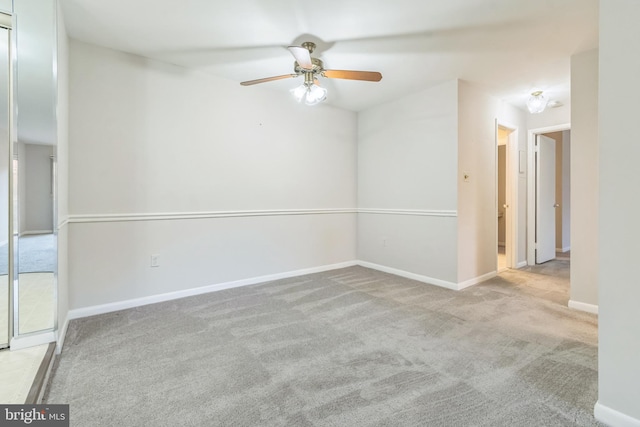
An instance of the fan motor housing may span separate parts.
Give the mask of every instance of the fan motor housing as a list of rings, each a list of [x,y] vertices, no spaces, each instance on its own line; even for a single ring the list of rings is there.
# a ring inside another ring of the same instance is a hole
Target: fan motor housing
[[[311,70],[308,70],[301,68],[297,61],[294,61],[294,70],[296,74],[303,74],[306,72],[311,72],[315,74],[321,73],[324,69],[323,66],[323,62],[319,59],[315,58],[311,58],[312,64],[313,66]]]

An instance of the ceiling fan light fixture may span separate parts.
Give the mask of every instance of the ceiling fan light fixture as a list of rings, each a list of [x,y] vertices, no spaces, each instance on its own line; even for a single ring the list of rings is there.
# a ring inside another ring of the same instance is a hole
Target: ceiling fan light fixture
[[[293,95],[297,102],[302,102],[303,97],[305,97],[307,90],[307,86],[303,84],[291,90],[290,91],[292,95]]]
[[[544,111],[546,107],[548,102],[548,97],[544,96],[542,91],[535,91],[531,93],[531,96],[527,100],[526,104],[530,113],[535,114],[540,113]]]
[[[240,82],[241,86],[251,86],[257,84],[302,76],[304,77],[304,83],[300,86],[290,90],[296,101],[300,103],[304,102],[307,105],[315,105],[325,101],[327,94],[327,90],[319,85],[317,77],[321,76],[330,79],[340,79],[379,82],[382,78],[382,73],[373,71],[341,70],[325,70],[322,60],[310,56],[315,48],[315,44],[311,42],[305,42],[300,46],[289,46],[288,49],[295,59],[294,66],[294,74],[287,74]]]
[[[326,99],[327,90],[315,84],[309,84],[305,83],[289,91],[293,94],[293,95],[297,102],[303,102],[307,105],[315,105],[320,103]]]
[[[314,84],[310,86],[306,96],[305,103],[307,105],[315,105],[322,102],[326,99],[327,91],[326,89]]]

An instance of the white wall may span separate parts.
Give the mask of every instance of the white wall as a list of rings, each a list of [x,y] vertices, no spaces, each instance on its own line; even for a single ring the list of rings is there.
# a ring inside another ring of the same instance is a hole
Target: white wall
[[[257,87],[247,87],[195,71],[71,40],[70,51],[69,206],[69,287],[71,309],[226,282],[356,260],[356,114],[324,105],[312,108],[295,103],[288,93],[280,93]],[[160,254],[160,267],[150,268],[150,254]],[[153,215],[153,219],[130,221],[135,214]],[[110,214],[124,215],[125,222],[111,222]],[[259,215],[228,217],[229,212],[242,215],[258,210]],[[188,213],[191,219],[176,219],[175,214]],[[303,215],[287,214],[281,210],[296,210]]]
[[[0,10],[7,13],[11,13],[13,8],[13,1],[11,0],[0,0]]]
[[[571,212],[570,216],[571,228],[571,264],[570,268],[571,282],[570,303],[588,304],[592,306],[598,306],[598,260],[597,256],[598,248],[597,226],[598,222],[598,77],[598,50],[593,50],[572,56],[571,60],[572,98],[572,117],[570,166],[572,186],[570,198]]]
[[[48,145],[24,144],[24,157],[19,159],[19,164],[24,172],[25,187],[23,193],[18,194],[24,201],[20,206],[24,210],[23,221],[20,225],[21,233],[49,233],[53,231],[53,203],[51,165],[51,157],[54,152],[54,146]]]
[[[599,397],[595,416],[611,425],[624,426],[640,426],[640,329],[640,287],[638,283],[638,256],[640,252],[640,224],[638,217],[640,202],[637,195],[640,182],[637,165],[640,154],[638,123],[640,108],[637,101],[640,97],[640,57],[637,53],[640,49],[640,3],[636,0],[602,0],[600,4],[599,97],[598,111],[599,125],[599,194],[598,207],[599,269],[598,274],[599,308]],[[574,156],[579,142],[578,136],[573,132]],[[574,237],[573,246],[578,247]],[[573,204],[575,212],[579,208]]]
[[[542,113],[534,114],[526,113],[527,127],[529,129],[537,129],[561,125],[571,123],[571,105],[573,105],[573,101],[569,104],[565,104],[558,107],[545,109]]]
[[[524,113],[514,107],[498,101],[470,83],[455,80],[359,113],[358,176],[358,259],[398,273],[408,273],[435,284],[456,288],[467,285],[495,272],[497,267],[496,174],[496,118],[518,129],[517,150],[526,150],[526,125]],[[518,207],[515,216],[520,231],[517,252],[518,262],[525,259],[526,233],[526,181],[518,178]],[[463,182],[463,171],[470,174],[469,182]]]
[[[457,284],[456,238],[457,230],[456,212],[458,139],[457,134],[458,83],[454,80],[359,113],[358,130],[358,207],[369,212],[358,214],[358,259],[367,262]],[[441,216],[443,210],[449,216]]]
[[[459,80],[458,165],[458,282],[466,282],[496,271],[497,264],[496,177],[497,166],[496,161],[497,157],[496,130],[495,123],[499,106],[498,101],[469,82]],[[469,176],[468,182],[465,182],[463,176],[466,172]]]

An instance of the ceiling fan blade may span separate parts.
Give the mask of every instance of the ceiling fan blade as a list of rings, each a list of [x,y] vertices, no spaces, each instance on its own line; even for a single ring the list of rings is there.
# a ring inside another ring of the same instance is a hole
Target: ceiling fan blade
[[[283,75],[253,80],[241,82],[240,84],[244,86],[247,86],[262,83],[279,80],[290,78],[294,78],[298,76],[297,74],[285,74],[287,75]]]
[[[292,54],[301,68],[305,70],[311,70],[313,67],[309,50],[303,47],[299,46],[289,46],[288,49]]]
[[[382,79],[382,74],[378,72],[364,71],[342,70],[324,70],[323,75],[328,78],[348,79],[353,80],[359,80],[377,82]]]

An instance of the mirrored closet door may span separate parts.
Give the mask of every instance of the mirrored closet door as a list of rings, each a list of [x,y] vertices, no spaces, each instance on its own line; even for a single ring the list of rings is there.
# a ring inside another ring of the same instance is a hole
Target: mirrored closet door
[[[10,294],[11,290],[9,276],[9,259],[10,253],[9,249],[10,229],[9,225],[10,193],[10,173],[11,169],[10,142],[10,62],[10,29],[3,25],[11,22],[10,16],[0,13],[0,348],[7,347],[10,341],[11,315],[10,305],[11,299]]]
[[[55,74],[56,56],[56,0],[13,0],[16,55],[15,74],[16,135],[14,139],[12,165],[13,171],[13,221],[14,237],[17,241],[14,248],[14,264],[15,272],[13,334],[18,338],[32,334],[55,329],[56,307],[57,227],[56,220],[56,142],[57,138],[56,115],[56,103],[57,83]]]
[[[56,122],[56,0],[13,0],[13,15],[0,13],[0,348],[28,346],[51,341],[56,327],[57,285],[56,152],[57,129]],[[6,9],[5,2],[0,1],[0,6]]]

